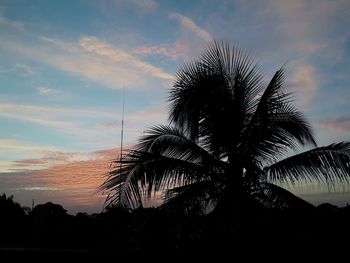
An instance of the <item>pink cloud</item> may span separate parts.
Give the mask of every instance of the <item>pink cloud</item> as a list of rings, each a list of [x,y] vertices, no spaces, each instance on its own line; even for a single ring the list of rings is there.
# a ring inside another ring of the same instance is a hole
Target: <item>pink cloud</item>
[[[319,81],[316,75],[316,69],[310,65],[300,64],[295,66],[294,67],[294,73],[288,80],[290,86],[290,90],[297,93],[295,95],[301,95],[300,100],[299,99],[302,108],[307,108],[318,90],[319,85]]]
[[[317,126],[317,127],[329,129],[339,133],[349,133],[350,131],[350,116],[345,116],[331,120],[321,121],[316,124]]]
[[[156,124],[157,124],[163,120],[166,120],[167,116],[167,112],[163,110],[157,109],[146,109],[148,110],[141,111],[129,116],[128,115],[128,120],[133,121],[143,120],[146,119],[150,120]]]
[[[39,153],[41,153],[42,157],[29,159],[24,159],[13,161],[13,163],[11,171],[22,170],[38,170],[47,169],[56,166],[60,165],[64,165],[70,163],[93,160],[100,157],[100,153],[96,152],[89,153],[77,152],[67,152],[47,150],[43,150]]]

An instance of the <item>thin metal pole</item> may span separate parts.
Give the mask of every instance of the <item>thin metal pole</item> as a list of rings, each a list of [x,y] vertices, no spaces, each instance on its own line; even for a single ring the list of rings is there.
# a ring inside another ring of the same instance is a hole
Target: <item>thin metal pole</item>
[[[121,131],[120,154],[120,164],[119,162],[120,167],[120,171],[121,173],[122,164],[123,150],[123,146],[124,128],[124,119],[125,101],[125,89],[123,86],[123,94],[122,111],[121,129]],[[120,203],[121,191],[121,184],[119,184],[119,201]]]

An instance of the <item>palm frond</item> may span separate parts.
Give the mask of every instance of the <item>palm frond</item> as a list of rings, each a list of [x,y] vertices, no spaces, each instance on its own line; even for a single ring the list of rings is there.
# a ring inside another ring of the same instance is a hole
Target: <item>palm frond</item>
[[[137,146],[136,145],[137,150],[142,152],[144,151],[152,153],[157,153],[163,156],[172,156],[170,157],[186,160],[190,162],[199,163],[203,165],[213,165],[220,166],[224,164],[208,152],[202,147],[188,138],[184,132],[184,131],[178,128],[164,125],[159,125],[153,127],[146,131],[145,135],[141,137]]]
[[[150,198],[154,193],[175,187],[189,184],[221,173],[225,163],[215,158],[199,146],[185,136],[181,130],[167,126],[155,126],[141,139],[135,150],[131,150],[124,156],[121,166],[118,160],[115,161],[114,169],[109,172],[109,179],[100,187],[113,193],[110,202],[119,203],[132,208],[142,206],[142,198]]]
[[[292,94],[283,93],[284,70],[282,68],[277,71],[259,100],[256,110],[253,115],[247,128],[244,133],[243,139],[242,150],[253,156],[260,157],[261,161],[273,161],[280,155],[287,153],[289,149],[295,149],[299,145],[303,146],[309,144],[314,146],[316,145],[311,128],[303,116],[291,103],[290,96]]]
[[[204,181],[195,182],[190,184],[169,189],[165,193],[164,199],[165,201],[161,208],[173,211],[178,211],[182,213],[189,214],[196,214],[203,215],[208,213],[214,208],[219,197],[221,193],[221,188],[223,187],[211,180],[202,180]]]
[[[189,134],[191,139],[197,138],[203,138],[202,145],[214,153],[226,152],[228,144],[232,147],[238,143],[239,138],[244,126],[248,122],[247,118],[256,106],[257,102],[256,97],[258,93],[262,90],[262,76],[258,67],[250,56],[239,48],[232,47],[226,43],[213,42],[201,56],[192,62],[188,62],[178,71],[174,87],[170,93],[171,108],[169,120],[185,130]],[[227,125],[227,121],[233,122],[233,125]]]
[[[265,206],[271,208],[273,207],[282,209],[289,208],[303,209],[306,208],[313,208],[314,206],[306,201],[298,197],[292,193],[283,188],[271,183],[265,182],[260,185],[261,186],[257,190],[253,195]]]
[[[333,144],[324,147],[320,147],[292,156],[271,165],[264,169],[268,175],[266,180],[273,182],[295,183],[302,181],[309,181],[316,180],[323,183],[330,184],[349,182],[350,174],[350,142],[342,142],[340,143]]]

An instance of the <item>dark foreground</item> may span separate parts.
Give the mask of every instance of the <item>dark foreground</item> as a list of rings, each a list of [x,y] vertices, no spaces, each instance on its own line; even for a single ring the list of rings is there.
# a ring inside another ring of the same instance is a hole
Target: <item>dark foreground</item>
[[[103,213],[90,215],[80,213],[75,216],[67,215],[64,210],[52,211],[47,206],[47,211],[40,211],[36,213],[20,214],[2,213],[1,219],[0,262],[6,262],[1,259],[22,259],[46,262],[70,259],[74,259],[90,261],[94,260],[126,258],[130,259],[159,260],[163,257],[173,259],[193,258],[197,259],[222,258],[237,259],[237,262],[277,258],[282,262],[300,258],[336,258],[347,254],[350,248],[350,207],[340,208],[325,204],[319,207],[305,210],[286,210],[282,211],[269,209],[257,212],[253,211],[228,226],[221,220],[212,215],[206,216],[187,216],[171,214],[155,209],[140,209],[131,213],[117,208],[111,209]]]

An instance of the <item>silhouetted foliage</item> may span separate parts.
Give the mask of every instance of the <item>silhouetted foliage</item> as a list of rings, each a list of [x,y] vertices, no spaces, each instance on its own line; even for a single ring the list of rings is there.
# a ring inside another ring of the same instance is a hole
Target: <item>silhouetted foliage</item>
[[[25,214],[20,204],[19,204],[13,200],[13,196],[6,196],[6,194],[4,192],[0,197],[0,206],[1,216],[1,220],[8,220],[10,221],[14,219],[23,217]]]
[[[38,218],[58,218],[63,217],[67,215],[67,210],[64,209],[61,205],[52,203],[50,202],[48,202],[44,204],[40,204],[36,206],[35,206],[31,212],[31,215]]]
[[[75,216],[67,215],[63,207],[52,204],[44,205],[44,212],[40,212],[41,216],[25,215],[20,224],[25,226],[20,231],[16,231],[20,226],[16,228],[2,227],[0,258],[48,260],[57,259],[63,260],[67,259],[94,260],[111,259],[115,260],[127,255],[128,259],[153,259],[156,252],[157,258],[168,257],[172,259],[188,259],[189,255],[198,260],[214,256],[217,260],[234,259],[240,260],[243,255],[247,259],[270,259],[279,251],[284,253],[292,248],[309,254],[313,251],[322,249],[322,255],[331,255],[342,248],[346,248],[347,243],[342,243],[342,239],[350,234],[348,223],[350,219],[350,211],[347,207],[334,209],[333,205],[323,204],[315,208],[306,210],[284,209],[265,209],[258,213],[252,214],[241,224],[242,228],[236,235],[240,235],[238,239],[218,231],[218,227],[222,227],[227,232],[226,226],[218,224],[219,218],[211,213],[207,216],[179,213],[153,208],[140,208],[130,211],[116,206],[109,208],[98,214],[79,213]],[[56,207],[60,211],[56,220],[48,220],[52,214],[45,211],[50,211],[52,207]],[[13,238],[4,238],[4,231],[8,229]]]

